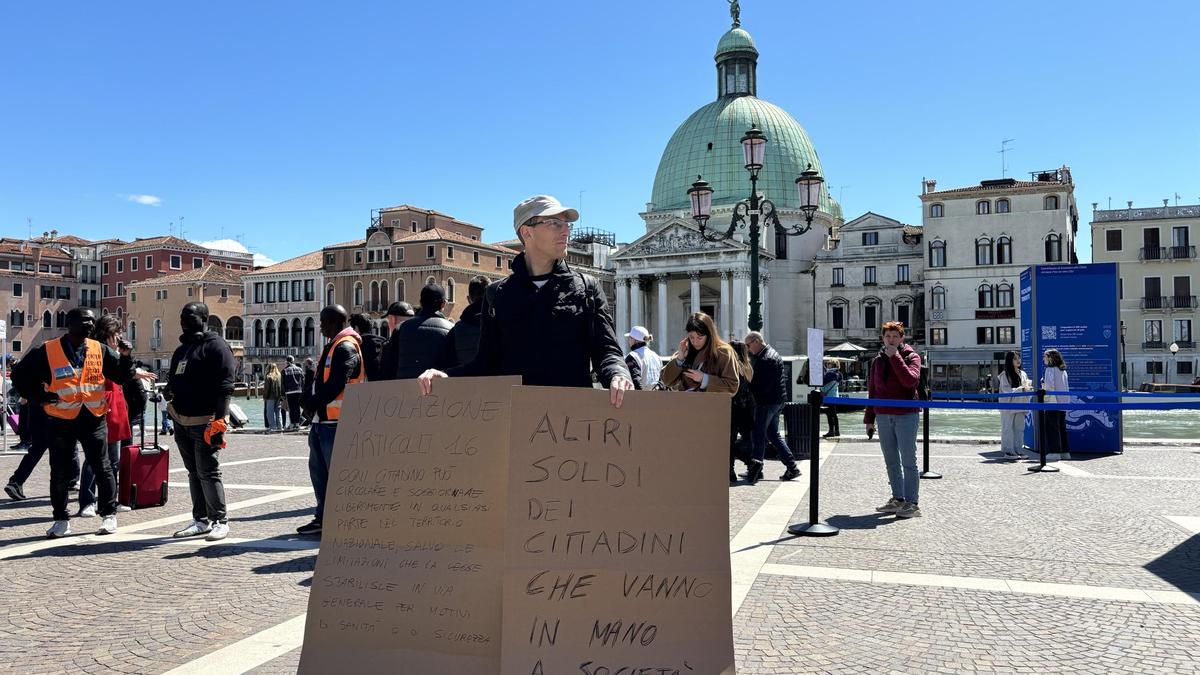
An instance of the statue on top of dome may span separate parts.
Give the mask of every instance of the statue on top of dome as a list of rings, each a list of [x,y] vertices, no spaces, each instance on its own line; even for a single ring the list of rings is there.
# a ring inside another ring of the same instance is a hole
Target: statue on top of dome
[[[740,4],[739,0],[727,0],[730,5],[730,13],[733,20],[732,28],[736,28],[740,27]]]

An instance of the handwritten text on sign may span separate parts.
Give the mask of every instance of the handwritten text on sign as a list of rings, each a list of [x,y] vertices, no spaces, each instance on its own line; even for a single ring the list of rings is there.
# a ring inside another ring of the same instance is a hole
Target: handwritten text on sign
[[[733,671],[728,533],[727,469],[730,399],[727,395],[629,391],[620,410],[610,406],[608,392],[580,389],[521,387],[513,389],[504,591],[503,672],[524,674],[703,673],[710,675]]]
[[[499,669],[504,516],[510,392],[520,378],[440,379],[433,396],[419,396],[416,381],[369,383],[351,386],[346,393],[327,492],[324,531],[313,581],[300,672],[413,672],[496,673]]]

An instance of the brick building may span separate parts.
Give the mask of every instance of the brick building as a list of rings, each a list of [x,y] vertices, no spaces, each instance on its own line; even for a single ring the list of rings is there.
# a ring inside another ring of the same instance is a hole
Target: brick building
[[[228,251],[217,251],[174,236],[160,236],[147,238],[140,238],[126,244],[106,248],[100,253],[101,271],[101,306],[103,311],[123,317],[127,310],[126,287],[132,284],[154,278],[202,268],[210,263],[239,274],[253,270],[253,254]]]
[[[79,305],[80,285],[71,256],[56,247],[37,242],[6,239],[0,242],[0,306],[7,324],[9,351],[18,357],[45,341],[61,337],[65,331],[67,311]]]

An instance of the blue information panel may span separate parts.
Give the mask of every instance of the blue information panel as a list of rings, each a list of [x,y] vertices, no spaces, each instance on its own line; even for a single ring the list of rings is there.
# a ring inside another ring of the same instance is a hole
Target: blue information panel
[[[1021,307],[1021,351],[1024,368],[1038,385],[1046,369],[1041,356],[1046,349],[1057,349],[1066,361],[1070,388],[1077,396],[1072,403],[1083,403],[1100,399],[1087,396],[1086,392],[1118,392],[1119,337],[1118,270],[1116,262],[1077,265],[1041,265],[1025,270],[1021,275],[1020,301]],[[1120,412],[1113,410],[1073,410],[1066,413],[1069,450],[1073,453],[1114,453],[1122,451],[1122,434]],[[1032,414],[1026,432],[1026,443],[1032,447],[1033,443]],[[1110,403],[1117,399],[1101,399]]]

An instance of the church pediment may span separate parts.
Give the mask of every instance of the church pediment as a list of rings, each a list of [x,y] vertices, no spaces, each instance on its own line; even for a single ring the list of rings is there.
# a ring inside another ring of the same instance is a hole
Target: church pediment
[[[709,241],[702,236],[697,228],[681,221],[673,221],[650,233],[643,236],[619,252],[614,258],[619,260],[645,257],[707,252],[744,252],[749,248],[739,241]]]

